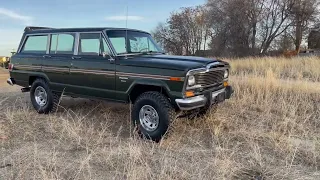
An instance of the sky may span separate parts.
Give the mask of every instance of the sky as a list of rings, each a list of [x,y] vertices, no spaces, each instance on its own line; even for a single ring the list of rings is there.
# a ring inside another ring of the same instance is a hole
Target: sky
[[[126,10],[128,6],[128,28],[140,29],[149,32],[155,28],[159,22],[165,22],[170,15],[171,12],[179,10],[180,7],[194,6],[203,4],[206,0],[120,0],[78,0],[76,1],[68,0],[1,0],[0,5],[0,56],[3,55],[8,56],[13,49],[16,50],[20,41],[23,31],[26,26],[41,26],[58,28],[69,27],[126,27]]]

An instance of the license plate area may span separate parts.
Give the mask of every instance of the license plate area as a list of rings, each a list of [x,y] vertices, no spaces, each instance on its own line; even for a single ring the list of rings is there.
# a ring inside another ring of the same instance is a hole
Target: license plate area
[[[223,89],[218,91],[212,92],[211,97],[211,102],[214,103],[219,102],[217,103],[225,101],[225,89]]]

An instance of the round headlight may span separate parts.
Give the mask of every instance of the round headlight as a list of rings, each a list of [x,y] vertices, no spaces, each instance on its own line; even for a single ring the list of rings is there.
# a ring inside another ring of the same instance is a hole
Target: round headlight
[[[226,70],[225,69],[224,76],[225,79],[229,77],[229,72],[230,71]]]
[[[193,86],[197,83],[194,81],[196,81],[194,76],[189,76],[188,79],[188,86]]]

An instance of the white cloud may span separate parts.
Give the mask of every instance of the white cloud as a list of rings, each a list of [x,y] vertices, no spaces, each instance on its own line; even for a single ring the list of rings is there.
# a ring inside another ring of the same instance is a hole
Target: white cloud
[[[138,16],[111,16],[104,18],[109,21],[126,21],[127,18],[128,20],[129,21],[139,21],[144,20],[144,17]]]
[[[25,24],[28,25],[26,24],[31,24],[32,18],[32,17],[19,14],[11,10],[3,8],[0,7],[0,15],[2,15],[12,19],[21,21]]]

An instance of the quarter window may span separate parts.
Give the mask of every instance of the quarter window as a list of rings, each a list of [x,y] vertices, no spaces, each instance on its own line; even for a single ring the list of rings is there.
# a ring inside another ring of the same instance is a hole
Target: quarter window
[[[81,55],[94,55],[98,56],[102,54],[102,53],[106,53],[110,55],[110,50],[106,42],[101,33],[82,33],[80,34],[79,53]]]
[[[26,53],[33,53],[44,54],[46,53],[47,45],[47,35],[39,35],[37,36],[28,36],[26,40],[25,44],[21,52]]]
[[[73,54],[74,48],[74,44],[75,36],[72,34],[53,34],[52,36],[51,34],[51,39],[50,54]]]

